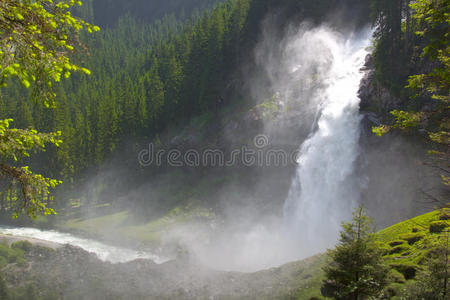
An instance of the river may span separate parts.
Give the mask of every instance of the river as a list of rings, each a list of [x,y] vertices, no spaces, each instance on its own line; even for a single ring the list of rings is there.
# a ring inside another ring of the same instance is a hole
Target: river
[[[101,260],[105,262],[116,263],[124,263],[138,259],[149,259],[158,264],[168,261],[170,259],[145,251],[140,251],[113,246],[95,240],[78,237],[72,234],[59,232],[54,230],[42,230],[34,228],[17,228],[4,226],[0,226],[0,234],[27,239],[36,239],[41,241],[63,245],[67,244],[78,247],[86,251],[94,254]]]

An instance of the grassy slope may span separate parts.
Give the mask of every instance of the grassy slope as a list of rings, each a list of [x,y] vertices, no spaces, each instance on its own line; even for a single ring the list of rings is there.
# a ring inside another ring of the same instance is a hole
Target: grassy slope
[[[390,277],[393,282],[388,288],[393,296],[398,295],[407,283],[413,283],[417,273],[425,267],[427,263],[427,257],[430,252],[439,245],[444,243],[448,234],[450,211],[449,207],[448,209],[437,210],[411,219],[397,224],[387,228],[377,233],[378,240],[385,251],[385,263],[391,267]]]
[[[387,287],[392,294],[392,299],[396,299],[395,294],[399,294],[406,284],[414,282],[414,275],[423,268],[426,263],[427,253],[438,245],[444,241],[445,232],[437,233],[430,232],[430,226],[435,227],[440,224],[448,229],[450,225],[450,220],[440,220],[440,218],[446,219],[450,214],[450,209],[437,210],[405,221],[379,231],[376,235],[380,245],[385,251],[384,259],[386,264],[391,267],[390,275],[390,280],[394,282]],[[313,276],[307,279],[298,276],[298,289],[286,296],[286,299],[292,299],[307,300],[314,296],[320,298],[320,287],[324,275],[321,270],[327,261],[325,256],[317,256],[315,261],[307,272]]]
[[[196,221],[205,222],[214,219],[214,214],[208,209],[196,207],[192,202],[184,206],[177,206],[164,216],[142,223],[136,224],[133,220],[133,216],[128,211],[124,211],[112,214],[108,214],[93,218],[69,218],[57,224],[57,227],[65,231],[75,232],[87,236],[108,238],[111,235],[111,241],[118,240],[125,240],[133,244],[152,246],[157,246],[166,233],[178,226]]]

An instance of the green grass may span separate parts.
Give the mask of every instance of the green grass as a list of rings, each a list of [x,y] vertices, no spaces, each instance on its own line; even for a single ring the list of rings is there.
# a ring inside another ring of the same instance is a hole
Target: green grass
[[[438,210],[410,219],[387,228],[382,230],[377,233],[378,240],[384,242],[388,242],[394,240],[398,236],[402,234],[406,234],[410,233],[414,231],[427,231],[430,225],[433,221],[437,221],[442,212]]]
[[[193,221],[206,221],[216,218],[213,212],[207,209],[197,207],[191,203],[185,206],[178,206],[173,209],[165,216],[142,225],[125,227],[119,231],[127,237],[135,239],[144,242],[144,243],[149,242],[159,243],[162,236],[169,231],[176,228],[178,226],[189,223]]]
[[[297,288],[292,295],[292,299],[307,300],[316,297],[321,298],[320,288],[321,288],[324,277],[323,267],[325,266],[328,260],[326,255],[318,255],[311,258],[306,270],[299,274],[298,273],[297,279],[299,283]]]
[[[129,225],[133,222],[128,222],[132,217],[128,211],[124,211],[116,213],[88,219],[77,218],[67,219],[63,222],[59,223],[58,227],[64,230],[77,232],[91,236],[101,236],[106,232],[113,235],[117,238],[124,239],[141,244],[146,244],[154,246],[160,242],[162,237],[169,231],[184,224],[194,221],[204,221],[214,219],[215,215],[211,210],[199,207],[195,201],[191,201],[187,205],[181,206],[177,206],[171,210],[165,215],[159,218],[137,225]]]
[[[128,219],[129,215],[127,211],[123,211],[118,213],[92,218],[87,219],[81,218],[68,219],[64,222],[57,226],[63,229],[88,233],[91,235],[101,234],[105,229],[112,230],[119,227]]]
[[[450,226],[450,222],[447,220],[443,220],[439,221],[441,215],[446,213],[449,209],[444,209],[431,212],[397,224],[387,228],[377,233],[377,239],[388,249],[390,249],[389,254],[385,255],[385,259],[387,263],[398,264],[409,264],[423,265],[424,255],[441,241],[442,237],[440,233],[434,233],[430,231],[430,226],[438,221],[441,226],[447,227]]]
[[[377,237],[382,247],[386,249],[385,262],[391,269],[389,276],[392,283],[387,288],[391,295],[392,299],[396,299],[408,283],[413,283],[416,276],[426,266],[428,254],[440,244],[442,243],[445,237],[443,231],[449,229],[450,223],[448,220],[440,220],[450,213],[450,209],[437,210],[394,225],[378,232]]]

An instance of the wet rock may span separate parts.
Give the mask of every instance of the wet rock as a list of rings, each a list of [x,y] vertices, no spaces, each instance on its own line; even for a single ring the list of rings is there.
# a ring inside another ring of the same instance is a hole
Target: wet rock
[[[361,112],[362,117],[361,124],[362,132],[364,136],[368,136],[372,135],[372,127],[377,126],[381,125],[381,121],[379,116],[375,113],[371,112]]]
[[[373,59],[371,55],[366,58],[366,62],[362,70],[366,73],[361,81],[360,86],[358,93],[361,100],[360,105],[361,111],[364,111],[376,113],[380,117],[384,119],[389,119],[389,112],[392,110],[397,109],[401,107],[402,101],[389,93],[389,91],[380,85],[377,81],[375,75],[375,68],[373,63]]]

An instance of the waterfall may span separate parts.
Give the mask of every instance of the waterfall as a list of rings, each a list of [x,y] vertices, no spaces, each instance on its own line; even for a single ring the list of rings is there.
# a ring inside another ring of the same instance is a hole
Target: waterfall
[[[292,115],[297,116],[295,128],[303,132],[309,130],[311,134],[305,139],[299,131],[298,143],[304,141],[300,147],[297,170],[284,205],[284,214],[281,219],[261,216],[258,222],[250,224],[234,224],[208,239],[190,234],[197,230],[181,230],[179,234],[185,247],[202,263],[216,269],[250,272],[274,267],[319,253],[335,244],[341,222],[350,218],[352,209],[358,204],[362,181],[355,173],[355,167],[359,154],[360,121],[358,91],[363,74],[360,70],[368,53],[366,47],[370,45],[371,32],[367,29],[354,33],[340,33],[327,26],[312,27],[306,23],[294,31],[289,32],[276,43],[270,30],[266,31],[255,51],[255,59],[260,68],[266,71],[271,86],[262,87],[258,79],[251,79],[257,97],[260,91],[268,90],[276,95],[289,121]],[[268,122],[264,125],[268,131],[279,125]]]
[[[367,30],[359,34],[344,36],[326,27],[320,27],[303,33],[293,45],[302,45],[298,50],[303,57],[301,66],[295,70],[305,76],[315,76],[316,86],[313,99],[308,100],[316,107],[318,114],[309,136],[300,147],[300,155],[298,156],[296,173],[284,206],[284,214],[285,230],[291,239],[298,242],[298,251],[305,255],[309,255],[333,246],[337,239],[341,221],[350,219],[352,210],[358,204],[361,181],[355,174],[355,164],[359,154],[360,120],[358,90],[363,74],[361,69],[368,53],[366,49],[370,42],[371,31]],[[311,68],[317,73],[311,74]]]

